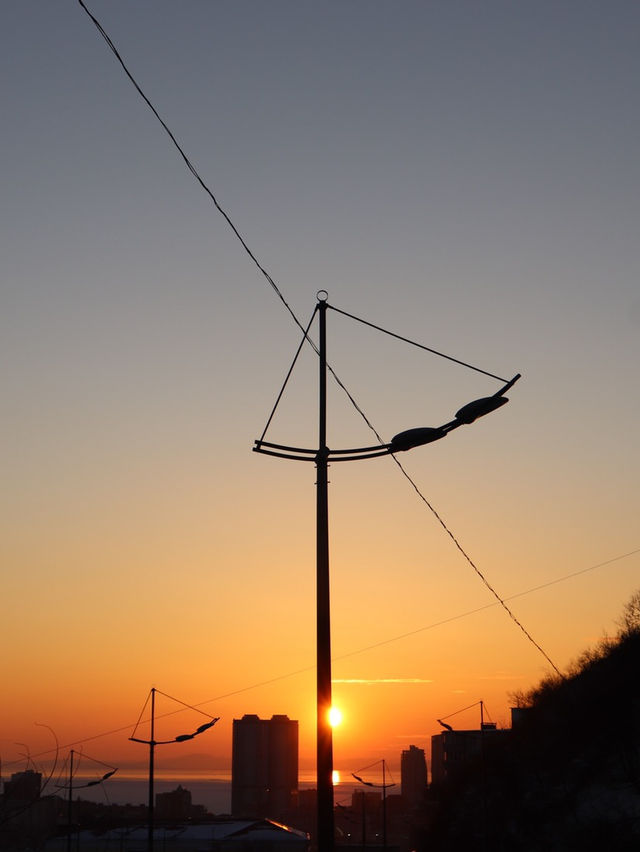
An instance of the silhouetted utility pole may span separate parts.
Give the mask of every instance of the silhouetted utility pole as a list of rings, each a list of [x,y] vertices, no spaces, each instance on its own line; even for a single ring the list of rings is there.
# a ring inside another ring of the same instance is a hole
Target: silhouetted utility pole
[[[151,688],[151,715],[150,730],[149,753],[148,803],[148,848],[149,852],[153,851],[154,813],[154,759],[156,742],[155,741],[155,700],[156,688]]]
[[[397,435],[387,444],[340,450],[330,450],[326,445],[327,405],[326,383],[327,379],[326,314],[329,308],[327,291],[321,289],[317,295],[317,304],[287,377],[261,437],[254,442],[253,451],[282,458],[315,463],[317,475],[316,561],[317,694],[317,844],[319,852],[332,852],[334,845],[333,750],[332,730],[329,719],[332,698],[331,683],[331,650],[328,516],[328,463],[373,458],[408,450],[444,437],[452,430],[500,407],[508,401],[503,393],[520,377],[515,377],[493,396],[473,401],[458,411],[454,420],[438,428],[424,427],[408,430]],[[304,341],[308,339],[308,332],[317,312],[319,319],[319,346],[315,348],[319,357],[319,417],[317,450],[265,442],[264,438]]]
[[[154,686],[150,691],[150,740],[145,740],[132,735],[128,740],[145,744],[149,746],[148,808],[147,844],[148,852],[153,852],[154,846],[154,766],[155,746],[190,740],[215,725],[220,717],[209,717],[210,721],[199,726],[194,733],[178,735],[173,740],[155,741],[155,699],[157,690]],[[171,699],[189,709],[197,709],[175,699]],[[203,715],[208,716],[208,714],[197,711]],[[138,726],[137,724],[134,733]]]
[[[358,771],[363,773],[364,769],[369,769],[381,762],[382,768],[382,784],[366,781],[358,774],[352,772],[352,776],[363,785],[375,788],[382,789],[382,798],[383,848],[387,851],[387,820],[386,797],[386,789],[395,786],[395,782],[387,784],[386,779],[386,762],[383,758],[382,760],[370,765],[370,766]],[[363,803],[365,794],[363,792]],[[364,839],[363,841],[363,849],[364,847]]]
[[[72,807],[73,785],[73,758],[74,752],[72,748],[70,751],[69,776],[68,803],[67,816],[68,827],[67,842],[67,852],[71,852],[72,826]]]
[[[74,789],[82,789],[98,785],[107,780],[117,772],[117,768],[112,767],[99,778],[80,785],[74,785],[74,756],[75,752],[71,748],[69,758],[69,770],[68,785],[57,784],[57,789],[67,789],[67,826],[68,826],[66,847],[67,852],[71,852],[72,834],[73,828],[72,824],[73,808],[72,806]],[[109,765],[86,755],[80,755],[84,758],[106,767]]]
[[[326,445],[326,380],[327,376],[326,349],[326,300],[319,299],[319,444],[316,459],[317,481],[317,696],[317,785],[318,807],[318,850],[332,850],[334,838],[333,768],[333,752],[332,729],[329,718],[332,702],[329,562],[328,517],[328,449]]]

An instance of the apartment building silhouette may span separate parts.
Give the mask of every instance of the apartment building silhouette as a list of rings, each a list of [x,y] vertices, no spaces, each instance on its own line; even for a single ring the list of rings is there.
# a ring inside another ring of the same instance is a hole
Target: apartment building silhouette
[[[424,750],[411,744],[409,749],[401,751],[401,787],[403,800],[406,807],[415,808],[422,806],[425,802],[427,791],[427,768]]]
[[[289,719],[286,715],[275,715],[270,719],[260,719],[257,715],[245,714],[241,719],[233,719],[232,763],[232,796],[231,807],[233,816],[256,817],[267,817],[273,819],[281,819],[296,806],[298,787],[298,721]]]

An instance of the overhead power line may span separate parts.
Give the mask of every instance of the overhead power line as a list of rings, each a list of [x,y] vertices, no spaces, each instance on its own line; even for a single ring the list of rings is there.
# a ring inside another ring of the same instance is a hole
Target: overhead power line
[[[278,286],[272,277],[251,250],[246,241],[211,189],[200,175],[176,137],[131,73],[111,38],[97,19],[90,11],[82,0],[78,0],[79,4],[93,23],[115,56],[129,80],[163,128],[194,178],[208,195],[218,211],[222,215],[247,254],[270,285],[299,328],[304,331],[303,327]]]
[[[340,661],[416,635],[474,615],[497,606],[498,602],[493,602],[429,624],[340,655],[334,656],[331,661]],[[628,552],[530,588],[509,596],[505,600],[510,601],[570,580],[587,573],[630,557],[640,553],[640,547]],[[185,705],[185,708],[196,710],[200,707],[207,705],[257,689],[315,670],[315,665],[311,665],[224,693],[193,705]],[[81,745],[102,738],[130,731],[132,726],[131,723],[124,726],[79,739],[58,747],[64,749]],[[180,709],[158,714],[157,719],[168,717],[185,711]],[[49,750],[29,756],[29,760],[43,757],[53,752]],[[13,766],[17,761],[5,762],[5,766]]]
[[[90,11],[82,0],[77,0],[80,6],[90,19],[118,61],[127,77],[158,121],[179,153],[186,166],[221,214],[249,257],[269,284],[311,346],[318,352],[317,348],[274,280],[263,265],[259,261],[238,229],[221,205],[213,192],[198,172],[174,134],[136,80],[124,61],[114,43],[100,22]],[[418,495],[453,541],[457,548],[510,618],[559,675],[560,670],[505,603],[505,599],[500,596],[464,549],[457,538],[422,492],[397,458],[393,456],[395,463],[414,489]],[[328,364],[331,374],[370,429],[383,444],[384,442],[370,420],[332,368]],[[429,349],[434,353],[463,364],[465,363]],[[487,375],[498,377],[480,370]]]

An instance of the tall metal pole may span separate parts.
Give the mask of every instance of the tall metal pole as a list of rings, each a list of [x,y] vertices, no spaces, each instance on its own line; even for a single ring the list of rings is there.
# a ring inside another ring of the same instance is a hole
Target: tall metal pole
[[[383,784],[382,783],[383,792],[383,847],[386,852],[387,848],[387,823],[386,800],[386,780],[385,765],[385,761],[383,758],[382,763],[382,770]]]
[[[480,719],[481,723],[480,734],[481,762],[482,801],[483,837],[483,849],[487,851],[488,847],[487,827],[488,828],[487,804],[486,783],[485,746],[484,708],[484,702],[480,699]]]
[[[315,462],[317,477],[317,558],[316,582],[317,628],[317,852],[334,852],[333,759],[332,732],[329,717],[332,702],[330,612],[329,552],[328,529],[328,460],[347,461],[390,455],[439,440],[455,429],[495,410],[508,401],[504,394],[519,378],[519,373],[493,396],[475,400],[460,409],[452,420],[437,428],[424,428],[409,429],[394,436],[390,443],[375,446],[331,451],[327,446],[327,396],[326,319],[328,293],[321,289],[317,295],[317,310],[319,317],[319,438],[317,450],[283,445],[265,441],[264,437],[273,415],[273,411],[261,438],[254,442],[254,451],[282,458]],[[501,378],[490,373],[485,373],[495,378]]]
[[[150,740],[149,745],[150,749],[149,764],[149,786],[148,809],[148,852],[153,852],[154,844],[154,762],[155,736],[155,688],[151,688],[151,717]]]
[[[71,852],[72,824],[72,806],[73,784],[73,760],[74,750],[71,748],[70,755],[69,784],[68,801],[68,824],[67,847],[67,852]]]
[[[327,372],[326,349],[326,318],[327,302],[318,294],[319,323],[319,445],[316,458],[317,478],[317,823],[318,852],[333,852],[334,844],[333,780],[333,759],[332,732],[329,717],[332,700],[330,614],[329,553],[328,528],[328,449],[326,443],[326,386]]]

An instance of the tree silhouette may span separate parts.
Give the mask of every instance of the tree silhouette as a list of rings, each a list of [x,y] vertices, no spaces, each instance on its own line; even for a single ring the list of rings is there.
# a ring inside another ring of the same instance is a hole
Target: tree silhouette
[[[622,636],[627,636],[634,633],[640,632],[640,590],[637,590],[631,597],[624,607],[622,615],[619,621],[617,622]]]

